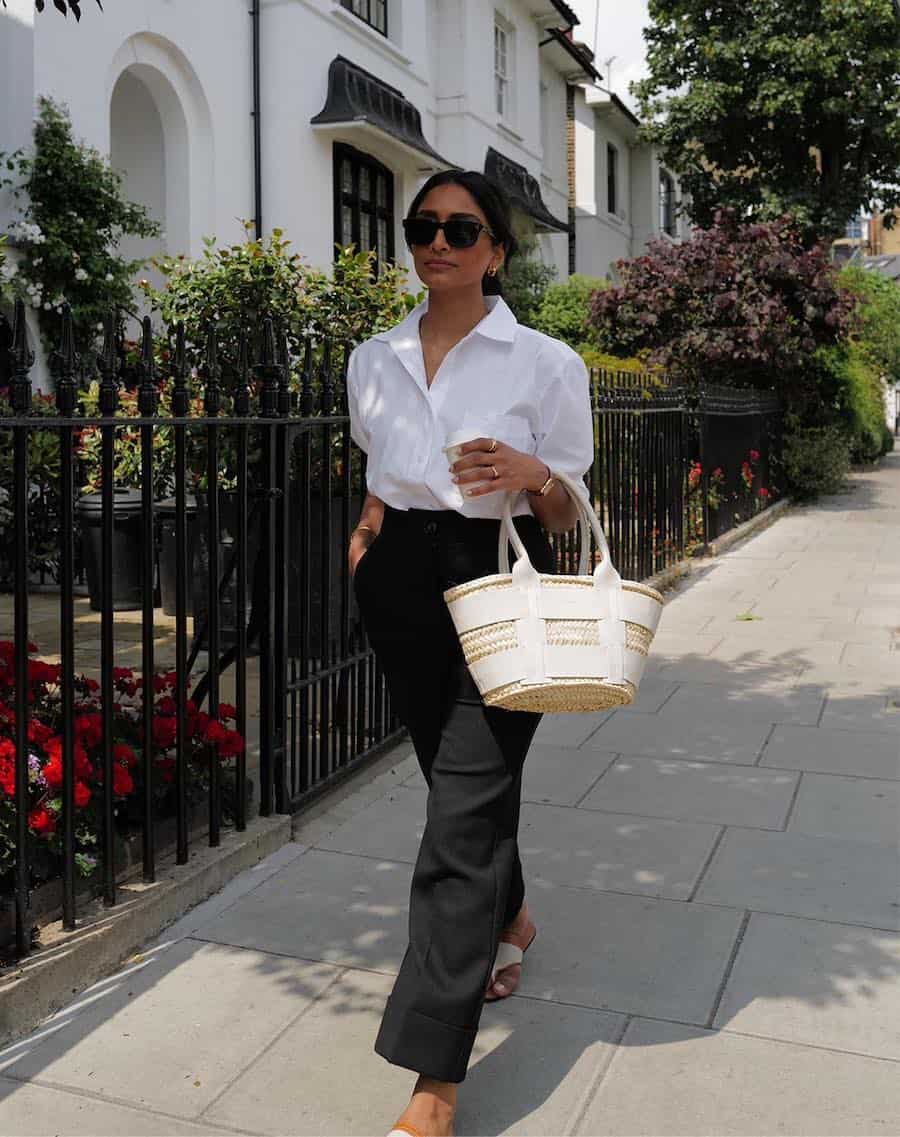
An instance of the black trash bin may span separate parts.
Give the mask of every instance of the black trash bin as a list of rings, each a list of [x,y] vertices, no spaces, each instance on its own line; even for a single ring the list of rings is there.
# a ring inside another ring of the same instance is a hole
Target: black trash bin
[[[142,550],[142,498],[141,491],[116,487],[114,493],[112,554],[113,572],[112,605],[114,611],[139,610],[142,606]],[[80,496],[76,506],[76,512],[81,525],[83,553],[91,608],[95,611],[102,611],[102,494],[98,492]]]
[[[160,539],[159,578],[162,609],[166,615],[176,616],[176,537],[175,533],[176,499],[172,497],[157,503],[156,510],[160,518]],[[186,533],[186,614],[190,617],[193,613],[193,571],[197,526],[196,521],[197,503],[195,495],[185,494]]]

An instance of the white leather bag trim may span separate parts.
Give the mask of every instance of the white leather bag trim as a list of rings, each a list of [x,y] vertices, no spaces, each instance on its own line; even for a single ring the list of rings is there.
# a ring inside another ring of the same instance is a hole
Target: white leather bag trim
[[[527,601],[518,588],[484,588],[447,603],[456,629],[461,633],[495,623],[520,619],[528,612]]]
[[[547,645],[544,650],[547,679],[580,677],[610,680],[607,671],[608,650],[601,646],[561,646]],[[524,649],[519,647],[485,657],[468,665],[479,691],[483,694],[510,683],[527,682],[528,656]],[[646,657],[626,647],[622,682],[626,679],[638,686]]]
[[[519,587],[496,589],[482,589],[448,603],[455,627],[461,633],[499,622],[522,619],[529,613],[528,602]],[[606,606],[600,603],[594,589],[556,584],[539,587],[539,614],[542,619],[605,619]],[[622,589],[621,603],[624,620],[642,625],[654,633],[661,615],[661,604],[649,597]]]
[[[651,633],[655,633],[659,623],[662,612],[662,605],[657,601],[645,595],[631,592],[623,589],[622,598],[624,617],[627,621],[638,624],[648,629]]]

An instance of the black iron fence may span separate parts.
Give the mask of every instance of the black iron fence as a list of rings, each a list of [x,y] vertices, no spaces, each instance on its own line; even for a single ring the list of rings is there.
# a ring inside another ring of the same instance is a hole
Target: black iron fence
[[[365,494],[364,456],[351,444],[344,378],[349,344],[288,341],[270,322],[219,338],[212,330],[202,346],[187,344],[182,326],[159,338],[144,320],[138,361],[124,368],[120,334],[109,316],[102,352],[76,359],[69,318],[52,362],[56,389],[52,399],[33,397],[23,309],[18,305],[10,355],[9,401],[0,407],[0,566],[6,556],[5,625],[0,621],[0,895],[13,902],[7,960],[28,954],[33,934],[31,896],[42,881],[57,879],[64,929],[76,927],[76,885],[85,877],[107,906],[116,903],[121,840],[139,834],[143,880],[155,881],[157,822],[167,816],[175,830],[176,863],[187,862],[195,811],[208,819],[208,844],[218,846],[223,822],[244,830],[252,781],[260,814],[295,811],[401,733],[355,605],[345,552]],[[592,381],[596,457],[588,482],[621,575],[645,579],[778,496],[767,480],[778,450],[775,397],[751,392],[690,392],[648,376],[594,371]],[[572,566],[577,537],[554,537],[560,568]],[[40,654],[32,632],[52,625],[59,637]],[[226,682],[234,704],[220,699]]]

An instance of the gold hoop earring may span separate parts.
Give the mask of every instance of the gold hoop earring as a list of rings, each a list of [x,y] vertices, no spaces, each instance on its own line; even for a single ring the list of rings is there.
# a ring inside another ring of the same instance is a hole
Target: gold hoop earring
[[[487,274],[492,277],[496,275],[497,270],[497,266],[495,264],[491,264],[487,270]]]

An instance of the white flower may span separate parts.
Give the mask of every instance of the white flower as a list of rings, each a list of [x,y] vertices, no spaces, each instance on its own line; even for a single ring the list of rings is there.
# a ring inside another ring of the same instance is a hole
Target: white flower
[[[104,330],[104,326],[103,322],[99,322],[95,325],[98,331],[102,331]]]
[[[40,309],[41,305],[39,298],[32,297],[30,302],[30,306],[36,309]]]
[[[43,305],[43,309],[50,311],[53,307],[52,303],[49,301],[45,301]]]
[[[88,279],[88,273],[83,268],[79,267],[75,271],[74,275],[76,280],[83,281]]]
[[[5,262],[0,268],[0,277],[4,282],[8,282],[14,278],[18,271],[17,265],[11,262]]]
[[[107,273],[105,277],[106,282],[111,282],[115,279],[112,273]]]
[[[43,259],[42,257],[36,257],[32,259],[32,263],[34,266],[38,266],[42,263]]]

